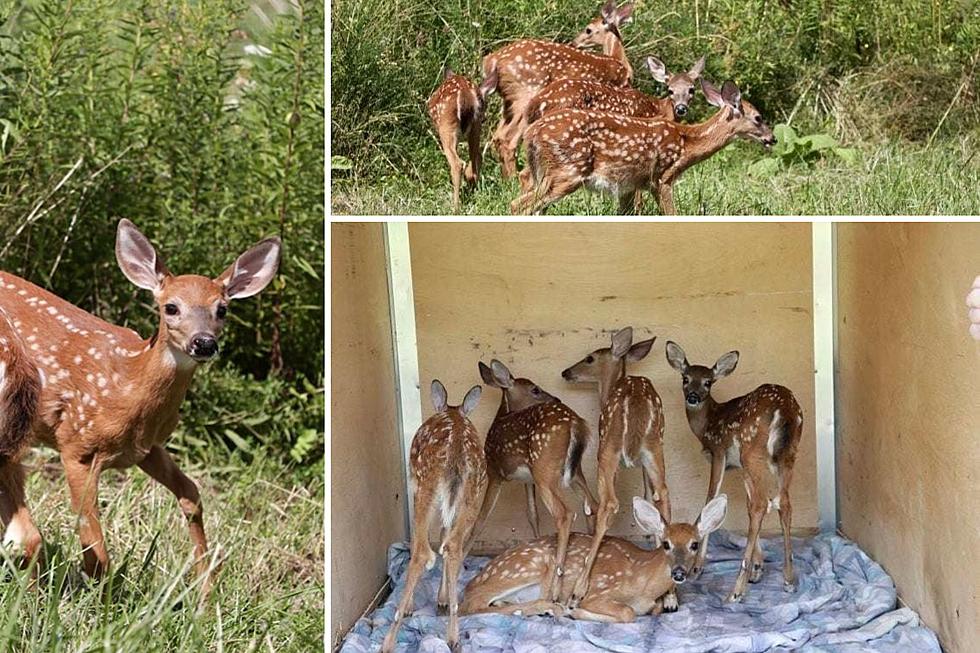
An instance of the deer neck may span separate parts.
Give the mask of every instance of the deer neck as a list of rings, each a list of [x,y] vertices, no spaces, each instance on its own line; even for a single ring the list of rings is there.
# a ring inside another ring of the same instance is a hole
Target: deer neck
[[[697,406],[691,406],[685,403],[685,408],[688,420],[693,433],[699,438],[704,435],[707,430],[708,426],[714,418],[719,405],[709,393],[705,401]]]
[[[620,380],[626,376],[626,368],[625,359],[616,362],[603,371],[600,376],[599,381],[600,408],[606,405],[613,387]]]
[[[729,144],[736,137],[734,129],[735,119],[730,116],[730,110],[726,108],[718,111],[710,118],[704,122],[692,125],[678,124],[677,128],[682,138],[681,159],[679,164],[682,170],[711,156]]]
[[[508,398],[506,389],[502,389],[501,399],[498,408],[495,419],[499,419],[505,416],[510,412]]]
[[[160,329],[140,354],[122,361],[115,366],[114,372],[119,375],[119,385],[124,389],[129,388],[133,398],[133,405],[141,407],[144,415],[156,415],[161,410],[176,410],[185,397],[198,363],[170,341],[165,326],[161,325]]]
[[[633,70],[627,56],[621,39],[614,34],[610,34],[603,45],[603,54],[616,60],[625,67],[627,74],[627,84],[631,83],[633,78]]]

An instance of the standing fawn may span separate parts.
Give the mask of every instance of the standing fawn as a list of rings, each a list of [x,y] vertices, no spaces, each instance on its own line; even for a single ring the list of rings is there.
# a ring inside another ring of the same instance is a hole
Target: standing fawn
[[[720,495],[706,505],[695,523],[667,523],[654,505],[639,497],[633,497],[634,518],[641,530],[653,536],[654,548],[648,551],[622,539],[610,536],[604,539],[592,570],[588,593],[567,615],[576,619],[626,623],[634,621],[637,615],[662,612],[666,601],[686,579],[699,553],[700,542],[721,525],[725,517],[728,497]],[[461,614],[488,612],[529,616],[550,613],[558,616],[564,613],[564,606],[545,599],[543,589],[553,566],[554,538],[543,538],[515,546],[489,562],[465,588]],[[563,580],[562,595],[566,597],[583,573],[591,541],[586,535],[572,534]]]
[[[569,45],[541,40],[521,40],[513,42],[485,56],[483,60],[483,70],[486,77],[495,69],[499,75],[497,89],[502,101],[502,117],[493,137],[493,145],[501,160],[503,177],[508,178],[516,174],[516,152],[526,127],[525,116],[527,106],[534,96],[554,80],[564,78],[586,78],[624,87],[631,83],[633,72],[623,47],[619,28],[631,21],[633,6],[631,2],[617,8],[615,0],[607,0],[600,13]],[[592,54],[579,49],[593,45],[602,48],[603,55]]]
[[[736,350],[725,354],[711,367],[689,364],[683,350],[676,343],[668,342],[666,348],[667,361],[681,374],[686,411],[690,427],[712,462],[707,497],[709,501],[718,494],[726,467],[744,468],[749,522],[748,539],[741,568],[729,601],[736,602],[742,599],[746,590],[746,582],[759,582],[763,572],[763,554],[758,540],[764,515],[775,505],[779,513],[784,541],[784,590],[794,592],[795,584],[790,535],[792,516],[792,506],[789,492],[796,455],[802,432],[803,417],[801,408],[790,390],[780,385],[764,384],[747,394],[719,404],[711,395],[711,387],[716,380],[730,374],[736,367],[739,355]],[[767,469],[777,477],[778,493],[773,500],[768,500]],[[703,569],[706,553],[706,540],[702,545],[694,572],[695,578]]]
[[[574,516],[562,495],[562,489],[573,484],[583,499],[586,519],[592,529],[591,517],[595,512],[595,501],[582,474],[581,461],[589,440],[588,424],[571,409],[528,379],[514,377],[500,361],[492,360],[490,367],[479,363],[480,374],[486,384],[502,389],[500,406],[488,433],[484,448],[486,456],[489,482],[474,537],[481,529],[497,501],[503,481],[516,480],[525,483],[528,517],[535,537],[539,536],[535,493],[539,494],[555,521],[557,530],[556,562],[551,568],[552,576],[546,586],[553,601],[557,596],[567,544]]]
[[[24,474],[17,460],[22,449],[35,439],[60,453],[83,548],[85,573],[98,578],[110,569],[98,512],[98,480],[103,469],[138,466],[173,493],[187,519],[204,597],[211,587],[201,500],[196,485],[179,469],[164,447],[179,419],[178,410],[198,365],[218,354],[218,337],[224,324],[229,301],[255,295],[267,286],[277,270],[281,245],[277,237],[264,240],[240,256],[227,270],[215,279],[194,275],[172,275],[149,241],[125,218],[117,225],[116,258],[125,276],[137,286],[153,292],[161,320],[156,334],[146,341],[132,330],[109,324],[51,293],[11,274],[0,273],[0,448],[0,465],[0,518],[7,527],[3,542],[14,544],[29,557],[38,554],[42,539],[25,504],[23,490]]]
[[[479,176],[481,164],[480,138],[486,99],[496,88],[498,74],[493,69],[478,87],[465,77],[447,68],[444,74],[444,80],[427,101],[427,108],[449,166],[453,187],[453,209],[459,209],[459,198],[462,176],[471,184],[475,184]],[[466,135],[470,161],[465,167],[457,152],[460,135]]]
[[[632,344],[632,327],[625,327],[611,336],[611,347],[598,349],[562,372],[563,378],[570,382],[597,382],[600,405],[598,457],[597,469],[599,504],[594,537],[584,568],[572,596],[572,601],[576,602],[585,596],[589,582],[589,574],[604,536],[619,505],[615,488],[615,481],[620,462],[629,467],[639,463],[643,471],[645,496],[652,499],[666,522],[670,522],[671,514],[663,454],[664,418],[661,400],[649,378],[626,375],[626,362],[639,362],[648,355],[655,338]],[[664,609],[671,612],[677,610],[676,595],[672,594],[665,601]]]
[[[469,389],[460,406],[448,406],[446,388],[436,379],[431,386],[432,401],[436,412],[421,424],[414,437],[410,453],[410,483],[414,497],[413,539],[405,586],[390,628],[383,642],[382,651],[389,653],[394,650],[401,622],[412,607],[414,590],[424,571],[432,568],[436,559],[428,538],[428,526],[435,512],[439,511],[444,536],[439,550],[444,562],[439,601],[448,601],[449,619],[446,639],[451,651],[459,652],[457,581],[464,555],[464,546],[473,526],[487,483],[487,472],[476,429],[468,417],[478,404],[481,393],[480,385]]]
[[[709,157],[737,138],[755,140],[767,146],[776,143],[772,131],[753,105],[741,99],[740,92],[732,82],[725,82],[721,92],[702,78],[701,86],[707,101],[721,109],[705,122],[689,125],[656,118],[639,118],[577,110],[561,110],[544,116],[526,131],[525,144],[533,185],[511,204],[512,213],[539,213],[552,204],[583,186],[593,190],[605,191],[619,197],[621,212],[629,210],[629,200],[637,190],[650,189],[656,192],[662,214],[675,214],[672,193],[673,182],[689,167]]]

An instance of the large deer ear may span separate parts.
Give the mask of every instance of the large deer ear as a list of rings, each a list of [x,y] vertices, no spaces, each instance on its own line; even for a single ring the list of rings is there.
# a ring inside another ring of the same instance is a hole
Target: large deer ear
[[[497,89],[499,78],[498,70],[495,66],[486,77],[482,81],[478,88],[478,91],[480,95],[484,100]]]
[[[653,56],[648,56],[646,59],[646,65],[652,76],[655,80],[662,83],[666,83],[669,76],[665,65],[661,60]]]
[[[669,364],[676,370],[683,374],[689,365],[684,351],[681,347],[672,341],[668,341],[666,344],[666,357]]]
[[[703,55],[694,65],[689,71],[688,74],[692,81],[699,78],[704,69],[706,62],[706,55]]]
[[[742,115],[741,106],[741,93],[737,86],[732,81],[728,80],[723,83],[721,93],[722,97],[728,106],[732,108],[733,112],[737,117]]]
[[[136,227],[132,222],[124,218],[118,223],[115,250],[118,265],[128,280],[138,287],[158,293],[162,285],[163,280],[170,275],[163,260],[159,256],[150,242]]]
[[[644,533],[652,535],[656,538],[658,547],[666,531],[666,526],[661,515],[655,505],[638,496],[633,496],[633,514],[637,524]]]
[[[712,84],[702,77],[700,80],[701,88],[707,102],[712,105],[718,108],[722,108],[727,105],[719,90]]]
[[[717,360],[712,369],[713,375],[717,378],[721,378],[730,374],[735,368],[738,362],[739,356],[739,351],[732,351],[723,355]]]
[[[466,394],[461,405],[461,410],[465,415],[469,415],[478,405],[482,392],[482,387],[478,385],[474,385]]]
[[[622,358],[627,354],[632,343],[632,327],[627,326],[613,334],[611,337],[611,353],[616,358]]]
[[[628,351],[627,356],[627,361],[632,362],[638,362],[648,355],[656,339],[656,337],[642,341],[632,345]]]
[[[490,366],[485,365],[482,361],[478,362],[478,367],[481,378],[486,384],[492,387],[497,387],[496,382],[494,378]]]
[[[499,360],[493,359],[491,362],[491,371],[496,387],[506,389],[513,386],[513,376],[507,367],[501,362]]]
[[[719,528],[724,521],[727,511],[727,494],[720,494],[705,505],[701,512],[696,525],[698,532],[699,539],[702,539]]]
[[[604,21],[612,23],[616,12],[616,0],[607,0],[600,10],[600,14]]]
[[[438,379],[434,379],[431,384],[431,401],[436,412],[442,412],[446,410],[448,406],[447,393],[445,387]]]
[[[449,79],[455,75],[455,73],[451,67],[445,66],[443,70],[443,79],[444,81]]]
[[[633,2],[631,2],[623,5],[616,11],[616,22],[617,26],[627,24],[632,21],[632,15],[634,8]]]
[[[270,283],[278,268],[281,248],[281,243],[279,237],[272,237],[262,241],[238,257],[235,262],[214,280],[225,288],[225,296],[229,299],[238,299],[252,296],[260,292]]]

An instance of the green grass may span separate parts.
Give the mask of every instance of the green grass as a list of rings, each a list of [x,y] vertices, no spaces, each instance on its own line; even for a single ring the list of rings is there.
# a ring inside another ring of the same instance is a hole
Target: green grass
[[[87,580],[81,573],[81,551],[61,469],[47,451],[31,456],[28,501],[45,541],[48,563],[37,584],[32,584],[30,571],[6,569],[0,582],[0,651],[138,651],[142,653],[178,651],[313,651],[322,648],[324,598],[323,486],[322,479],[302,484],[270,463],[257,461],[248,467],[232,466],[222,469],[184,468],[201,489],[210,546],[223,560],[216,586],[207,604],[199,612],[197,586],[191,567],[191,546],[185,523],[172,495],[136,468],[103,474],[100,489],[102,522],[113,566],[111,576],[101,583]]]
[[[680,214],[721,215],[887,215],[980,214],[980,156],[975,156],[980,143],[966,139],[960,143],[934,142],[931,147],[900,145],[861,148],[861,160],[852,166],[833,159],[785,167],[772,177],[757,178],[745,174],[750,163],[765,155],[757,145],[738,142],[714,157],[688,170],[675,185],[675,206]],[[450,182],[446,163],[433,141],[430,152],[420,152],[415,167],[401,174],[373,177],[344,177],[342,173],[334,172],[332,202],[334,213],[365,215],[405,214],[410,215],[452,214]],[[517,180],[501,180],[496,159],[488,158],[477,189],[464,194],[459,214],[478,215],[510,214],[509,203],[519,194]],[[615,198],[580,190],[548,209],[549,215],[595,215],[614,214],[619,210]],[[653,197],[648,195],[644,210],[653,214],[659,213]]]

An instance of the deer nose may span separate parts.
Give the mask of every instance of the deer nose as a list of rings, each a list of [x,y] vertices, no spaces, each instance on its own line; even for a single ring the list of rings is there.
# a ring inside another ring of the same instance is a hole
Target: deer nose
[[[686,572],[683,568],[679,567],[675,567],[672,571],[672,578],[675,583],[683,583],[686,579]]]
[[[683,104],[679,104],[675,106],[675,111],[676,115],[681,116],[686,115],[688,111],[688,107]]]
[[[686,400],[688,404],[693,405],[699,404],[700,400],[699,396],[695,393],[691,392],[686,395]]]
[[[212,358],[218,351],[218,344],[214,336],[207,334],[198,334],[192,337],[190,344],[190,353],[193,357],[200,358]]]

